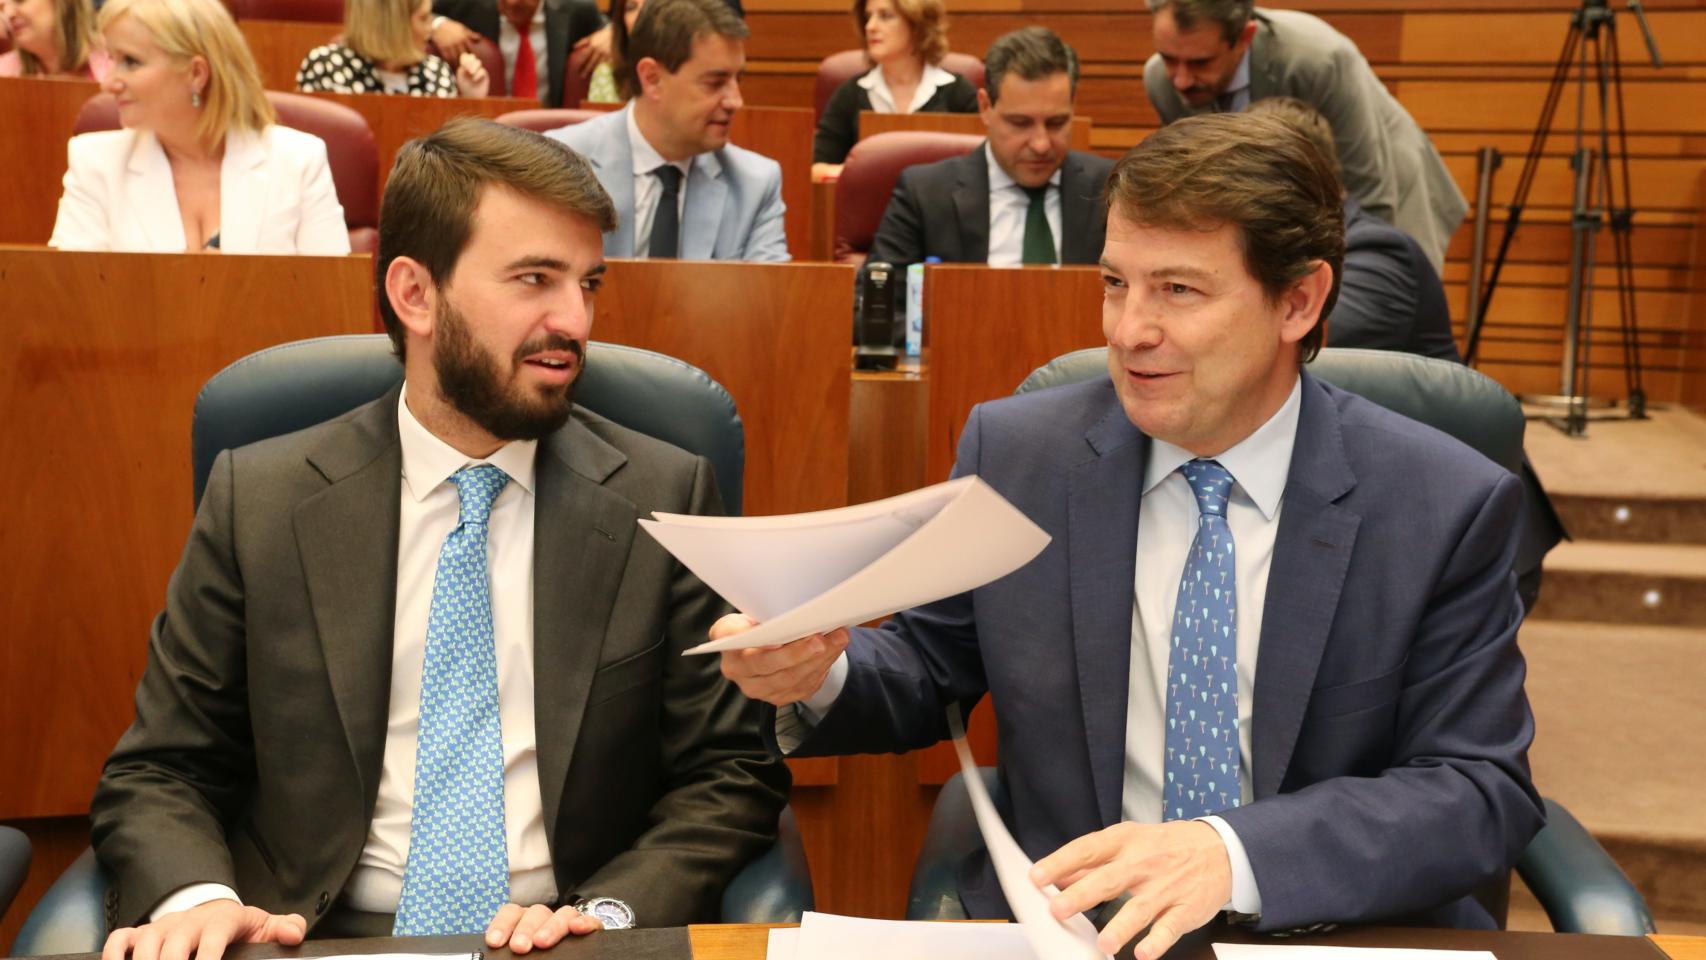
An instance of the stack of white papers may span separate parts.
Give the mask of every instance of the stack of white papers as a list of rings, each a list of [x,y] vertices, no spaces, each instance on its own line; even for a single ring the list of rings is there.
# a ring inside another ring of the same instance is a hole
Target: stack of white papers
[[[760,625],[744,634],[698,645],[686,653],[708,653],[786,643],[808,635],[858,623],[982,586],[1019,568],[1040,553],[1051,538],[980,479],[968,476],[892,498],[857,506],[790,516],[722,518],[660,513],[639,522],[645,530],[711,588]]]

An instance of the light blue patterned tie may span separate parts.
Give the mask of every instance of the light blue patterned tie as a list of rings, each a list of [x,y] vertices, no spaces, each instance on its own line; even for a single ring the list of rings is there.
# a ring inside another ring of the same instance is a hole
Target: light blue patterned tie
[[[493,503],[510,479],[499,467],[483,464],[462,469],[449,478],[461,496],[458,524],[441,547],[431,603],[421,685],[420,718],[410,844],[393,934],[411,936],[481,933],[508,899],[509,880],[503,798],[503,754],[487,560],[487,523]]]
[[[1236,588],[1234,543],[1225,515],[1233,479],[1227,470],[1214,460],[1192,460],[1180,468],[1196,495],[1200,516],[1177,593],[1169,659],[1162,820],[1191,819],[1240,805],[1240,745],[1238,730]]]

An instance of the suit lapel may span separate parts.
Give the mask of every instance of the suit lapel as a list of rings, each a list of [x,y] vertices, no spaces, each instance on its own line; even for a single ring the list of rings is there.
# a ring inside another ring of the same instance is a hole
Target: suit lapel
[[[1069,560],[1074,649],[1096,804],[1104,828],[1119,820],[1124,776],[1138,511],[1148,443],[1128,420],[1110,385],[1108,413],[1085,436],[1098,456],[1073,468],[1069,481]]]
[[[1270,21],[1259,12],[1254,14],[1258,27],[1250,47],[1250,74],[1249,99],[1252,104],[1261,99],[1287,93],[1279,86],[1278,67],[1273,55],[1273,29]]]
[[[634,182],[632,149],[628,134],[627,113],[634,108],[631,103],[619,111],[609,115],[611,119],[603,122],[609,128],[599,131],[602,135],[593,148],[583,154],[594,166],[596,175],[610,197],[618,215],[617,230],[605,238],[605,255],[609,257],[634,257]],[[598,118],[586,123],[601,123]]]
[[[268,194],[265,174],[266,154],[258,137],[247,133],[231,133],[226,140],[226,150],[221,169],[220,250],[246,253],[258,250],[264,210]]]
[[[705,260],[714,258],[719,223],[722,218],[729,188],[723,177],[723,166],[719,151],[696,155],[691,164],[682,220],[681,258],[692,260]]]
[[[1101,250],[1089,251],[1085,249],[1092,239],[1093,204],[1097,202],[1092,193],[1091,185],[1086,182],[1081,156],[1071,151],[1063,164],[1061,181],[1062,227],[1061,263],[1066,264],[1095,262],[1100,258]]]
[[[321,642],[332,689],[366,802],[376,796],[386,738],[393,642],[400,486],[402,459],[396,424],[397,387],[355,415],[342,429],[308,454],[309,462],[327,479],[328,487],[298,504],[292,517],[315,623]]]
[[[178,207],[174,180],[169,161],[157,139],[150,133],[143,132],[135,135],[126,168],[126,195],[128,203],[115,205],[119,216],[129,215],[135,219],[134,230],[148,239],[147,249],[166,251],[183,251],[186,245],[181,211]],[[115,235],[122,235],[122,231],[115,231]]]
[[[1295,747],[1348,568],[1361,517],[1337,503],[1357,482],[1344,452],[1336,406],[1324,388],[1310,374],[1304,372],[1301,411],[1264,602],[1253,709],[1252,758],[1255,797],[1259,800],[1278,793]]]
[[[611,612],[638,523],[635,504],[600,484],[626,462],[625,456],[586,428],[579,419],[572,419],[567,426],[540,444],[536,475],[534,589],[535,720],[541,795],[547,836],[552,849],[560,849],[555,837],[560,803],[593,676],[597,670]]]
[[[578,108],[580,103],[563,103],[571,24],[571,12],[565,5],[555,0],[546,0],[545,28],[547,45],[548,84],[546,107]]]
[[[956,186],[952,198],[960,231],[961,261],[974,263],[987,262],[988,256],[990,208],[989,183],[985,147],[982,145],[962,157],[958,165]]]

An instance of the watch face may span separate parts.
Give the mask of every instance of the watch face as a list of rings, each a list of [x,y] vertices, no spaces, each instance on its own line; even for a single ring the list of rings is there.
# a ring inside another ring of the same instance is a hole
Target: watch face
[[[631,910],[624,902],[611,898],[597,898],[588,902],[582,911],[600,920],[606,929],[625,929],[633,926],[634,918]]]

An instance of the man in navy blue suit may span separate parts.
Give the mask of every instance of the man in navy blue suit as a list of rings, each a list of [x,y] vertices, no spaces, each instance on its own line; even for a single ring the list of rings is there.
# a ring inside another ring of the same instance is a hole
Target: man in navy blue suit
[[[839,630],[777,647],[724,654],[723,671],[751,697],[779,707],[766,732],[789,755],[911,750],[946,737],[946,708],[990,696],[996,710],[1008,825],[1036,866],[1031,879],[1062,888],[1051,904],[1059,917],[1114,902],[1099,945],[1110,953],[1142,934],[1135,954],[1151,959],[1223,911],[1261,931],[1369,921],[1492,926],[1471,892],[1506,873],[1543,822],[1525,755],[1534,731],[1515,634],[1522,615],[1511,570],[1522,492],[1517,478],[1452,438],[1315,379],[1306,371],[1335,298],[1345,239],[1339,189],[1328,160],[1300,133],[1275,117],[1223,114],[1182,119],[1153,135],[1117,164],[1109,182],[1103,327],[1109,343],[1109,378],[995,401],[974,409],[962,436],[955,473],[980,475],[1054,538],[1032,563],[985,587],[902,613],[879,629]],[[986,857],[961,868],[960,899],[973,918],[1008,915]],[[738,633],[751,621],[729,617],[711,635]]]

